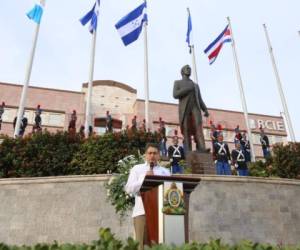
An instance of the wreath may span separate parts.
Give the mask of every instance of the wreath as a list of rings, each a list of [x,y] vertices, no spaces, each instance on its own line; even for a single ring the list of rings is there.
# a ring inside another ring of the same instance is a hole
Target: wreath
[[[119,174],[113,174],[109,181],[105,185],[107,192],[108,201],[115,207],[116,213],[120,215],[121,218],[125,216],[128,212],[132,210],[135,201],[134,196],[127,194],[124,190],[125,185],[126,185],[131,168],[135,165],[145,163],[143,158],[140,154],[137,156],[131,155],[127,156],[118,162],[118,168]]]

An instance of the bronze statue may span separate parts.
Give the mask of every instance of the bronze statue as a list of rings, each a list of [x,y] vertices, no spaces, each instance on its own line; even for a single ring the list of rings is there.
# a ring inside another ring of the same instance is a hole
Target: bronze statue
[[[178,80],[174,82],[173,96],[175,99],[179,99],[179,118],[181,131],[184,138],[184,142],[185,150],[192,151],[192,145],[191,136],[193,136],[196,146],[197,151],[202,152],[206,152],[205,143],[202,126],[202,122],[201,109],[204,113],[204,116],[208,117],[209,115],[207,108],[201,97],[199,86],[190,79],[191,69],[189,65],[185,65],[181,70],[182,80]]]

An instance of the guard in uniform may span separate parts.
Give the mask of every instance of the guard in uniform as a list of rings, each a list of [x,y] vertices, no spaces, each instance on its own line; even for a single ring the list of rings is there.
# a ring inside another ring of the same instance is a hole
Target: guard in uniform
[[[131,123],[131,131],[133,132],[137,132],[137,116],[136,115],[132,118]]]
[[[263,152],[263,155],[265,159],[269,158],[270,156],[270,149],[269,140],[267,136],[268,135],[265,135],[264,131],[261,127],[260,129],[261,133],[260,136],[260,140]]]
[[[240,133],[239,125],[237,125],[237,126],[234,131],[235,131],[234,143],[237,144],[235,143],[240,143],[240,142],[242,138],[241,131]]]
[[[168,151],[168,156],[170,160],[171,166],[171,170],[172,174],[176,174],[177,173],[181,174],[183,173],[183,169],[182,166],[179,165],[180,160],[186,159],[185,158],[184,151],[183,147],[178,145],[178,138],[179,137],[175,136],[173,138],[173,145],[169,146]]]
[[[33,127],[33,134],[36,131],[40,131],[42,130],[41,123],[42,125],[42,120],[41,116],[42,110],[41,111],[40,105],[38,105],[35,113],[35,123]]]
[[[109,111],[106,111],[106,133],[112,133],[113,131],[113,123],[111,113],[110,115]]]
[[[239,176],[248,176],[248,170],[246,162],[245,153],[244,155],[244,150],[242,150],[241,145],[240,143],[236,143],[235,146],[236,148],[232,150],[231,157],[232,155],[232,163],[237,170]]]
[[[158,131],[160,135],[160,144],[159,142],[160,152],[161,156],[166,156],[167,154],[167,149],[166,144],[167,140],[166,133],[165,122],[161,119],[163,118],[159,117],[159,129]]]
[[[222,133],[219,133],[217,138],[217,142],[214,145],[213,156],[215,160],[216,167],[216,171],[218,175],[231,175],[231,167],[230,169],[231,159],[230,152],[227,143],[226,144],[223,140],[223,136]]]
[[[212,122],[213,121],[210,121],[211,127],[210,132],[210,136],[212,143],[212,147],[213,149],[214,145],[217,141],[218,132],[215,126]]]
[[[1,131],[2,123],[2,116],[4,112],[5,104],[5,102],[2,102],[2,105],[0,107],[0,129]]]
[[[20,130],[20,135],[22,138],[25,133],[25,130],[28,124],[28,120],[23,113],[23,117],[21,121]]]
[[[75,135],[76,131],[76,125],[77,117],[76,110],[73,110],[72,114],[71,115],[71,119],[69,123],[68,129],[69,133],[74,133]]]
[[[246,164],[249,164],[247,163],[251,162],[251,154],[250,143],[245,132],[242,135],[241,142],[240,140],[241,148],[244,152]]]

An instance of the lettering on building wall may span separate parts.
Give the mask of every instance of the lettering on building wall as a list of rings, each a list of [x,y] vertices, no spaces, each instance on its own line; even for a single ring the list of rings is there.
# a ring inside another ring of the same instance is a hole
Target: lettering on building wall
[[[276,122],[272,120],[265,120],[257,119],[259,120],[250,119],[250,128],[253,129],[259,129],[261,126],[264,129],[280,131],[285,131],[285,126],[283,122],[284,121],[276,121]]]

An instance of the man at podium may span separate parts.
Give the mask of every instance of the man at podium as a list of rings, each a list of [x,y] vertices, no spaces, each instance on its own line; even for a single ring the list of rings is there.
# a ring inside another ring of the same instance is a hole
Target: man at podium
[[[145,213],[143,202],[140,193],[140,189],[143,183],[144,179],[146,175],[151,175],[170,176],[170,171],[163,167],[158,165],[158,161],[160,157],[159,150],[159,146],[154,143],[147,143],[145,153],[145,157],[146,163],[142,164],[135,165],[130,171],[129,177],[126,185],[125,190],[127,193],[135,196],[135,205],[133,209],[133,215],[132,213],[134,227],[135,231],[136,239],[139,243],[139,250],[144,250],[143,244],[144,240],[145,226],[146,222]]]

